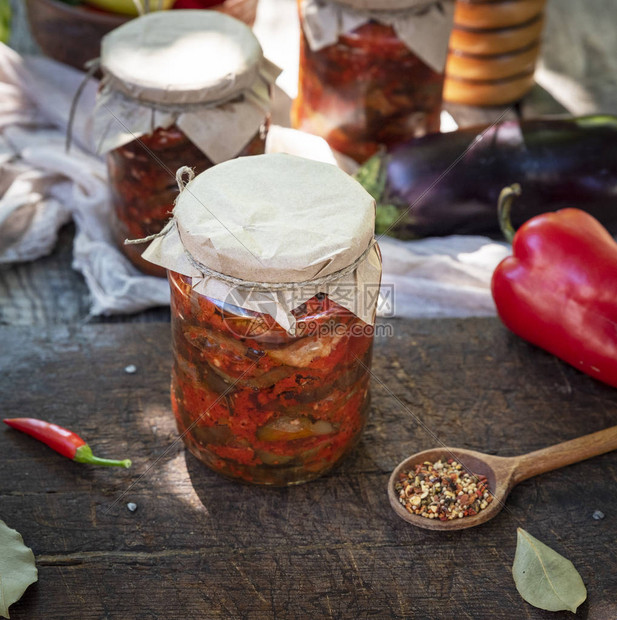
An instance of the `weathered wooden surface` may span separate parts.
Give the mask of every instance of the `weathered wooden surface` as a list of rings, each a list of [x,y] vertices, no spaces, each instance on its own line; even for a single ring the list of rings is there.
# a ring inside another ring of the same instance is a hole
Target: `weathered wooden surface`
[[[35,261],[10,265],[0,265],[0,325],[45,325],[92,322],[144,322],[169,320],[169,307],[155,308],[131,315],[119,315],[107,317],[90,317],[90,295],[84,277],[71,267],[74,226],[70,224],[61,229],[57,245],[50,255]]]
[[[28,437],[9,429],[0,430],[0,518],[20,531],[36,555],[40,579],[11,610],[12,620],[174,618],[472,618],[571,618],[570,614],[541,612],[519,597],[510,574],[519,526],[573,560],[590,593],[576,617],[604,620],[617,617],[617,496],[611,490],[617,479],[617,453],[612,453],[526,481],[515,488],[504,511],[480,528],[444,534],[415,529],[395,516],[388,503],[385,486],[391,469],[406,455],[441,443],[511,456],[617,424],[617,391],[593,380],[516,338],[493,319],[393,321],[393,336],[377,340],[374,368],[372,415],[363,440],[352,456],[329,477],[287,489],[257,488],[225,480],[200,465],[178,442],[168,402],[170,354],[167,323],[0,328],[0,388],[3,416],[42,416],[80,431],[102,457],[133,457],[134,467],[126,471],[89,468],[72,463]],[[127,375],[123,367],[133,362],[138,373]],[[607,516],[598,522],[591,517],[599,509]],[[126,502],[136,502],[138,509],[130,513]]]
[[[72,253],[72,241],[74,228],[71,224],[60,231],[58,243],[52,254],[37,261],[0,266],[0,324],[13,325],[50,324],[83,320],[87,317],[90,306],[88,288],[82,276],[71,269]]]

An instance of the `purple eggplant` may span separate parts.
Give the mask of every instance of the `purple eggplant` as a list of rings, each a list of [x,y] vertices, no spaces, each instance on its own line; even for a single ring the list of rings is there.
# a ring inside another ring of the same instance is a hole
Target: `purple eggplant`
[[[374,156],[360,168],[355,177],[377,200],[376,232],[404,239],[455,234],[474,234],[500,237],[497,205],[500,190],[514,183],[520,184],[523,193],[512,207],[511,220],[516,228],[535,215],[567,207],[581,208],[596,217],[613,235],[617,235],[617,116],[598,115],[569,119],[504,121],[492,126],[468,128],[449,133],[433,134],[414,139]]]

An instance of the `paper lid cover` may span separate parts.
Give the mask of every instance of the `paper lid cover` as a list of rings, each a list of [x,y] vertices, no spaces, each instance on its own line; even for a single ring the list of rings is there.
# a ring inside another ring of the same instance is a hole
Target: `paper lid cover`
[[[182,189],[173,212],[173,219],[162,234],[153,240],[142,256],[149,261],[192,278],[192,287],[196,292],[221,301],[234,299],[234,305],[255,311],[269,313],[283,328],[293,330],[295,322],[292,310],[321,291],[371,325],[375,318],[375,304],[381,276],[381,259],[374,237],[375,201],[358,182],[334,165],[280,153],[234,159],[215,166],[197,176]]]
[[[442,73],[446,64],[448,44],[453,21],[454,9],[454,0],[447,0],[300,0],[301,21],[304,33],[311,49],[316,51],[338,42],[340,34],[347,34],[372,21],[391,26],[403,44],[436,72]]]
[[[354,262],[366,249],[373,236],[374,220],[374,200],[358,182],[335,166],[285,154],[270,154],[259,156],[238,158],[218,165],[197,176],[181,193],[174,210],[177,228],[185,247],[195,259],[213,269],[243,280],[278,283],[287,282],[300,282],[331,274]]]
[[[101,42],[101,66],[107,80],[113,81],[113,86],[133,99],[147,102],[171,104],[199,103],[229,99],[251,87],[258,75],[263,54],[260,44],[250,28],[242,22],[217,11],[200,10],[157,11],[133,19],[106,35]]]

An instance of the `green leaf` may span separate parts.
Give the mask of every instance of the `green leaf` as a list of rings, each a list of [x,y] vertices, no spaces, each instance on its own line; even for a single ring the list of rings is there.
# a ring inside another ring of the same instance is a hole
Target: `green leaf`
[[[37,572],[33,551],[24,545],[22,537],[18,532],[9,527],[0,519],[0,617],[9,618],[9,606],[19,600],[29,585],[37,581]]]
[[[568,610],[575,613],[579,605],[583,603],[587,596],[586,588],[581,577],[571,562],[567,559],[553,550],[521,528],[517,528],[517,546],[512,571],[517,589],[524,600],[536,607],[550,611]]]
[[[386,182],[386,174],[387,170],[385,161],[386,155],[383,151],[374,155],[359,168],[353,176],[378,203],[382,200]]]
[[[392,229],[399,219],[401,215],[401,211],[394,205],[377,203],[376,207],[375,224],[375,231],[378,235],[390,232],[392,234]]]

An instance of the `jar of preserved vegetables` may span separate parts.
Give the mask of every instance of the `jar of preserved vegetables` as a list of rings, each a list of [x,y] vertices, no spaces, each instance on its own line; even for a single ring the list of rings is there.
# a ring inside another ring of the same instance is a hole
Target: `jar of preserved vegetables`
[[[298,95],[292,106],[292,123],[294,127],[324,137],[333,149],[362,163],[378,150],[381,145],[390,146],[426,133],[439,131],[445,63],[453,13],[453,1],[404,0],[299,0],[301,32]]]
[[[232,160],[215,166],[193,179],[180,194],[170,226],[148,248],[143,257],[167,268],[171,289],[173,364],[171,398],[178,428],[191,453],[211,468],[225,475],[258,484],[287,485],[308,481],[332,469],[353,447],[361,435],[369,409],[369,381],[375,312],[381,274],[380,253],[374,239],[374,199],[353,179],[334,166],[283,154],[273,154]]]
[[[258,41],[247,25],[220,12],[200,10],[185,10],[152,13],[130,21],[106,36],[102,42],[100,63],[103,76],[95,110],[94,129],[99,151],[106,154],[114,216],[115,233],[119,246],[136,266],[149,273],[165,276],[164,271],[141,259],[142,248],[123,244],[126,238],[142,238],[159,232],[169,217],[176,195],[175,172],[180,166],[187,165],[200,172],[218,163],[240,155],[263,154],[270,109],[270,89],[280,70],[265,59]]]

